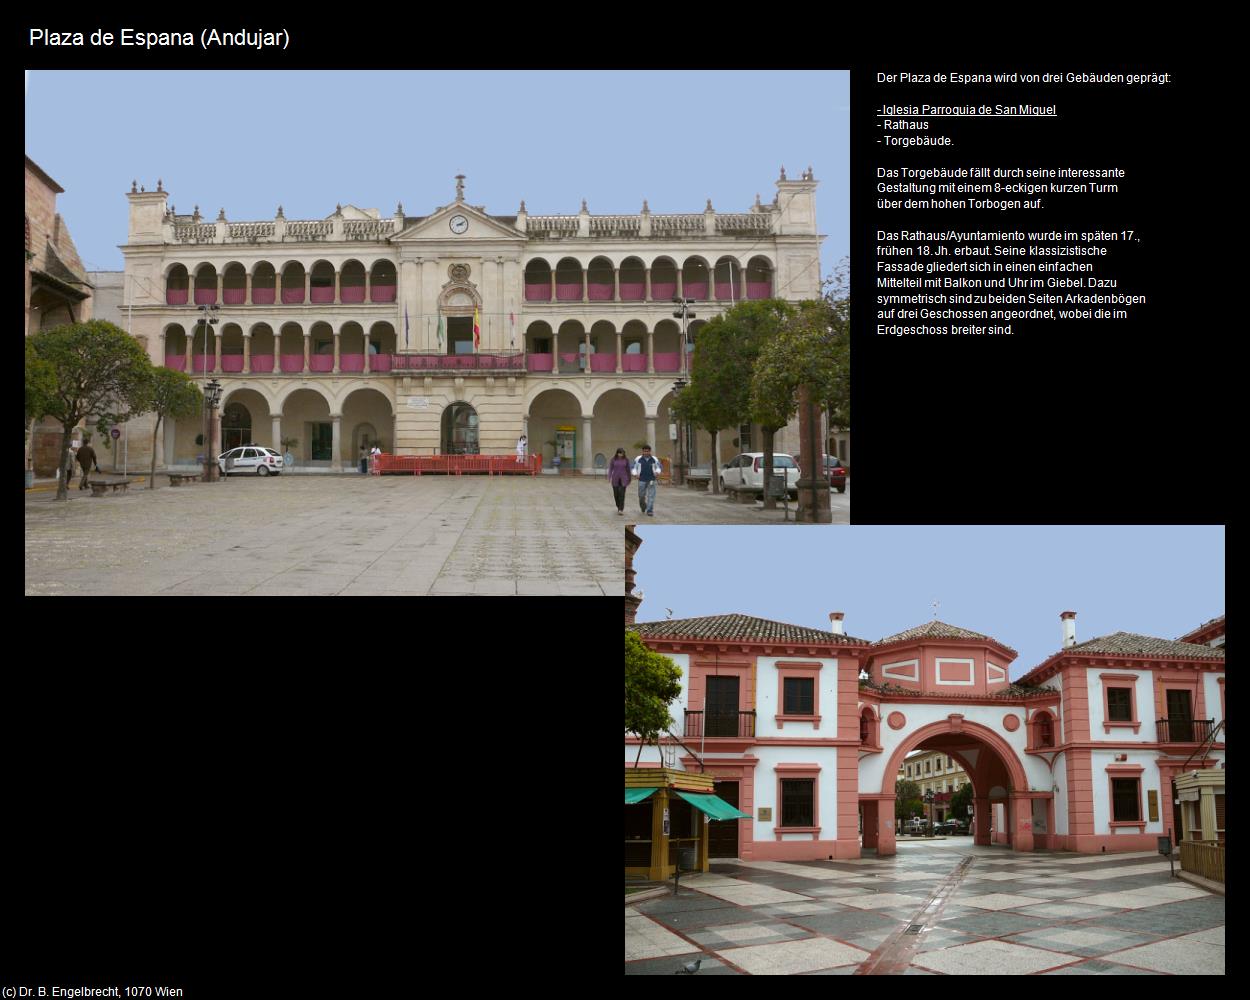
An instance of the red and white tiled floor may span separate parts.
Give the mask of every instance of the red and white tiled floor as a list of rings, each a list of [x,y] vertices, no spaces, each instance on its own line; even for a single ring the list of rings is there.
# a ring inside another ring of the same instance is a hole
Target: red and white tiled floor
[[[1079,855],[1060,853],[1015,854],[1002,848],[974,847],[968,837],[938,843],[900,844],[897,857],[833,862],[714,862],[710,873],[681,879],[680,892],[626,906],[626,974],[671,974],[701,956],[700,974],[1224,974],[1225,899],[1170,876],[1168,860],[1152,854]]]

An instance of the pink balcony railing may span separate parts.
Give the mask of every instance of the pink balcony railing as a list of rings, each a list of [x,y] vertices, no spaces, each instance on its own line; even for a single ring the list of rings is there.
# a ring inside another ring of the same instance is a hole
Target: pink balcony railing
[[[181,371],[185,371],[186,359],[184,354],[167,354],[165,358],[165,367],[172,370]]]
[[[253,354],[251,357],[251,367],[253,372],[258,373],[272,373],[274,366],[274,354]]]
[[[196,305],[205,304],[214,304],[217,300],[217,294],[215,284],[211,287],[205,288],[195,288],[194,301]]]
[[[551,297],[551,287],[549,282],[541,284],[525,284],[525,301],[550,301]]]
[[[373,355],[370,359],[370,367],[372,372],[388,372],[392,370],[392,365],[393,355],[380,353]]]
[[[172,289],[167,289],[167,304],[176,305],[183,305],[188,303],[188,289]]]
[[[753,299],[762,299],[771,297],[772,293],[772,285],[771,281],[766,281],[760,282],[752,281],[747,283],[748,298]]]
[[[654,367],[657,372],[675,372],[680,370],[680,352],[673,352],[671,353],[654,353]]]
[[[623,371],[630,372],[645,372],[647,368],[646,360],[646,356],[642,354],[625,354],[622,359],[622,365]]]
[[[321,373],[331,372],[333,369],[333,363],[334,359],[332,354],[327,354],[323,355],[312,355],[310,358],[310,371]]]
[[[676,282],[658,282],[652,281],[652,300],[657,301],[671,299],[676,293]]]
[[[365,289],[363,285],[355,286],[345,285],[340,288],[340,295],[342,303],[363,303],[365,300]]]
[[[341,354],[340,359],[340,370],[343,372],[363,372],[364,368],[364,354]]]
[[[569,284],[557,283],[556,289],[558,301],[574,301],[581,300],[582,296],[582,284],[579,282],[575,284]]]
[[[588,285],[588,298],[592,301],[612,301],[614,289],[612,285],[595,284],[593,283]]]
[[[334,290],[332,286],[312,286],[310,289],[310,301],[314,303],[334,303]]]
[[[373,285],[371,289],[371,300],[375,303],[381,303],[394,302],[396,299],[396,286],[392,285]]]
[[[729,282],[724,282],[716,281],[715,286],[716,299],[731,299],[731,286]],[[735,281],[732,287],[732,298],[739,301],[742,297],[741,282]]]
[[[382,455],[372,460],[371,471],[375,474],[408,474],[412,475],[433,474],[486,474],[490,475],[519,474],[538,475],[541,471],[542,457],[536,453],[524,461],[517,461],[515,455],[434,455],[426,456],[404,455]]]
[[[483,370],[525,370],[525,355],[519,351],[509,353],[502,352],[459,355],[431,354],[398,354],[390,356],[392,370],[424,370],[428,371]],[[378,358],[384,355],[374,355],[371,364]]]
[[[285,373],[299,373],[303,371],[304,359],[302,354],[282,354],[280,361],[281,371]]]
[[[245,304],[246,292],[246,288],[223,288],[223,303],[229,305],[238,305]]]
[[[272,287],[267,288],[259,287],[253,287],[252,292],[252,304],[262,305],[274,304],[275,300],[275,289]]]
[[[683,283],[684,297],[699,300],[705,300],[708,295],[708,281],[688,281]]]
[[[192,354],[192,372],[198,372],[202,373],[207,371],[212,372],[215,362],[214,355],[210,352],[206,358],[201,354]]]
[[[615,354],[599,353],[591,354],[591,372],[615,372],[616,364],[616,358]]]
[[[301,286],[294,288],[288,288],[284,287],[282,290],[281,300],[283,304],[298,304],[304,302],[304,288]]]
[[[645,289],[645,283],[641,282],[637,283],[631,283],[621,282],[620,287],[621,300],[626,301],[638,301],[644,299]]]
[[[226,373],[242,373],[244,369],[243,363],[244,359],[242,354],[236,355],[223,355],[221,361],[221,370]]]
[[[527,369],[532,372],[552,372],[553,358],[552,354],[529,354],[527,357]]]

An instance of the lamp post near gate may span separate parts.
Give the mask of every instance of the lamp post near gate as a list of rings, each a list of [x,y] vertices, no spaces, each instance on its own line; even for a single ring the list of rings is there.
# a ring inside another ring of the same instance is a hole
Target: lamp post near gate
[[[672,480],[674,486],[681,485],[685,482],[683,448],[683,422],[680,414],[677,414],[677,423],[676,447],[677,451],[676,460],[674,464]],[[681,392],[687,384],[684,379],[679,378],[673,383],[674,403],[679,400]]]
[[[218,479],[212,442],[216,409],[221,397],[222,387],[217,380],[213,379],[207,384],[205,394],[205,407],[208,429],[206,437],[206,445],[205,482],[212,482]]]
[[[207,350],[208,338],[219,321],[218,316],[219,307],[215,304],[206,304],[199,306],[201,317],[197,324],[203,326],[204,336],[202,358],[202,374],[205,380],[204,392],[206,401],[203,434],[206,460],[204,470],[204,482],[212,481],[211,470],[211,433],[212,429],[210,407],[207,402],[209,393],[209,371],[207,367]]]

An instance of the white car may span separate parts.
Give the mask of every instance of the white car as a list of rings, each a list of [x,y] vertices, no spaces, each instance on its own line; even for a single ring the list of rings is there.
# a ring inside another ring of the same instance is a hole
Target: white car
[[[722,491],[763,492],[764,453],[743,453],[724,465],[720,473],[720,483]],[[791,496],[797,497],[797,483],[800,471],[797,463],[791,455],[782,453],[773,453],[773,467],[774,473],[785,471],[787,488]]]
[[[261,476],[281,473],[283,466],[283,459],[277,451],[267,447],[250,445],[235,448],[225,452],[218,459],[219,467],[223,475],[246,472]]]

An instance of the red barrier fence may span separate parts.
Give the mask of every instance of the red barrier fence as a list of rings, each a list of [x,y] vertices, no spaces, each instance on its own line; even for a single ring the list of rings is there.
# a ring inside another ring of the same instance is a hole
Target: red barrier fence
[[[541,455],[532,455],[522,462],[518,462],[515,455],[433,455],[425,456],[384,454],[373,459],[371,465],[371,473],[375,475],[388,474],[410,474],[414,475],[431,474],[459,475],[464,474],[526,474],[534,476],[540,473],[542,462]]]

